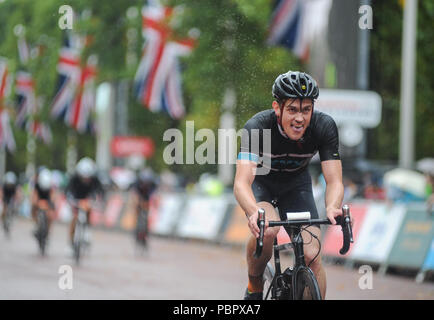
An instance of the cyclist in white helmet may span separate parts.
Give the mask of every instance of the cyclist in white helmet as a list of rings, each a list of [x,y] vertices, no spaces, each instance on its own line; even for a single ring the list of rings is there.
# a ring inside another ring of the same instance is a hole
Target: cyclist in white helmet
[[[55,211],[54,204],[52,200],[53,187],[52,180],[52,175],[50,170],[44,167],[42,167],[39,171],[36,178],[35,185],[32,195],[32,210],[31,214],[36,225],[37,223],[37,213],[38,209],[42,209],[46,212],[47,216],[48,226],[48,235],[51,225],[51,224],[55,217]],[[33,234],[37,237],[36,229]]]
[[[70,243],[72,244],[75,227],[78,217],[78,209],[76,203],[86,210],[87,214],[87,220],[89,223],[91,209],[89,200],[93,197],[99,194],[99,195],[104,196],[104,191],[101,183],[97,176],[97,170],[96,165],[93,160],[87,157],[83,157],[76,165],[75,171],[66,188],[65,193],[67,197],[73,205],[72,204],[73,217],[70,226],[69,235]]]

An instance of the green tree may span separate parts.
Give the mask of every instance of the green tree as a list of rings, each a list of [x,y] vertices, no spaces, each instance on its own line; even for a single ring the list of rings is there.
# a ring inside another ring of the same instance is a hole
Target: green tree
[[[185,120],[195,120],[195,129],[210,128],[217,134],[224,91],[228,88],[233,88],[237,94],[236,115],[237,130],[255,113],[271,105],[271,85],[276,76],[284,70],[300,68],[300,64],[287,49],[268,47],[264,45],[271,7],[269,0],[204,0],[200,1],[186,0],[165,2],[172,5],[182,5],[183,10],[175,29],[178,34],[185,36],[192,27],[201,30],[197,45],[191,56],[182,58],[184,95],[188,113],[186,118],[180,121],[171,120],[167,115],[151,113],[130,95],[128,105],[130,134],[151,136],[156,143],[156,154],[149,162],[157,171],[167,167],[162,158],[163,151],[167,144],[161,140],[165,129],[173,127],[185,130]],[[17,40],[12,29],[19,23],[26,27],[26,39],[33,46],[39,45],[44,51],[29,63],[28,68],[35,78],[37,94],[45,97],[41,118],[48,121],[53,131],[53,142],[49,147],[37,142],[36,163],[65,170],[65,148],[68,129],[61,123],[50,118],[50,105],[55,92],[57,77],[56,66],[64,32],[58,26],[60,3],[54,0],[34,1],[17,0],[0,3],[0,28],[5,31],[0,34],[0,54],[10,58],[12,70],[17,70],[19,66],[17,55]],[[140,58],[143,40],[141,36],[141,14],[128,18],[126,13],[129,8],[136,8],[139,13],[143,3],[139,1],[93,1],[75,0],[68,3],[75,11],[74,31],[88,36],[90,41],[83,54],[83,62],[91,54],[98,55],[98,82],[109,81],[116,84],[121,79],[132,79],[138,66],[126,63],[127,31],[132,28],[139,36],[133,49]],[[27,133],[15,129],[18,148],[17,152],[8,156],[8,166],[17,170],[24,170],[26,163],[26,148]],[[95,156],[95,140],[92,135],[78,135],[79,156]],[[194,166],[184,165],[170,168],[196,178],[204,171],[217,171],[216,165]]]
[[[382,96],[383,102],[382,120],[379,126],[369,133],[369,140],[368,157],[372,159],[397,161],[399,152],[400,79],[401,68],[403,10],[397,1],[385,2],[376,0],[373,4],[374,20],[374,29],[372,30],[371,45],[370,87]],[[434,15],[434,4],[429,1],[419,1],[418,14],[417,39],[416,91],[415,112],[415,154],[416,160],[424,157],[433,156],[434,145],[432,137],[434,136],[434,110],[430,105],[434,98],[434,94],[432,90],[434,86],[432,75],[434,71],[431,61],[432,49],[428,44],[434,42],[434,34],[432,26]]]

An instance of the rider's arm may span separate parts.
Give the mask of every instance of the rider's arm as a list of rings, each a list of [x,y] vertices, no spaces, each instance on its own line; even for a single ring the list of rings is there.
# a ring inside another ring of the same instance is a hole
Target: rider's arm
[[[256,201],[252,189],[252,184],[255,177],[256,168],[257,164],[255,162],[247,160],[237,160],[236,174],[234,181],[234,195],[236,199],[248,218],[249,222],[249,227],[252,233],[255,237],[259,237],[259,229],[256,222],[259,208],[256,203]]]
[[[236,199],[246,214],[246,215],[250,216],[255,213],[259,209],[256,204],[256,202],[251,186],[255,177],[256,163],[252,161],[244,160],[237,160],[236,169],[236,173],[234,181],[234,194]]]
[[[342,165],[340,160],[328,160],[321,162],[322,171],[326,182],[326,187],[325,202],[327,214],[327,218],[334,224],[336,224],[335,217],[342,214],[341,209],[344,193],[344,187],[342,181]]]

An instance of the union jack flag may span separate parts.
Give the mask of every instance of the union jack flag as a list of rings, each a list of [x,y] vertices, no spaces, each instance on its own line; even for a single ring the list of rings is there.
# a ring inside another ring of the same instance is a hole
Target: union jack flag
[[[9,92],[10,86],[10,81],[11,77],[10,77],[7,65],[6,59],[0,57],[0,109],[4,107],[4,101],[6,98]]]
[[[96,64],[95,60],[92,56],[85,67],[81,67],[81,59],[79,46],[71,42],[79,38],[67,37],[65,45],[60,51],[60,55],[57,69],[59,74],[58,87],[56,95],[52,104],[51,114],[54,118],[63,120],[69,126],[80,132],[84,132],[90,128],[90,115],[94,108],[95,101],[94,88],[94,80],[96,76]]]
[[[18,71],[16,75],[16,81],[15,90],[17,98],[17,106],[15,124],[22,129],[25,128],[26,122],[29,116],[33,114],[36,110],[36,100],[34,88],[34,82],[32,76],[29,72],[23,71]]]
[[[267,41],[267,45],[278,45],[286,47],[292,50],[296,56],[303,60],[307,60],[309,55],[309,48],[304,25],[306,0],[276,0],[272,14]]]
[[[50,129],[49,126],[39,120],[33,119],[29,121],[28,120],[26,127],[27,131],[34,135],[34,136],[42,141],[47,144],[51,143],[52,141],[52,134]]]
[[[15,141],[12,130],[10,124],[10,118],[7,110],[5,109],[4,102],[5,99],[8,94],[10,86],[10,78],[7,65],[6,60],[0,57],[0,148],[7,148],[11,152],[15,151],[16,147]]]
[[[185,113],[185,109],[182,97],[181,78],[178,57],[189,54],[192,50],[194,46],[194,40],[191,38],[177,40],[173,38],[173,32],[168,24],[168,20],[172,17],[173,12],[173,8],[151,3],[142,9],[143,27],[142,33],[145,39],[145,43],[141,61],[135,77],[135,93],[139,101],[149,109],[154,112],[165,111],[173,118],[178,119],[183,117]]]
[[[5,109],[1,109],[0,112],[0,146],[1,148],[5,148],[5,147],[11,152],[15,151],[16,147],[16,145],[12,130],[10,124],[10,118],[7,110]]]

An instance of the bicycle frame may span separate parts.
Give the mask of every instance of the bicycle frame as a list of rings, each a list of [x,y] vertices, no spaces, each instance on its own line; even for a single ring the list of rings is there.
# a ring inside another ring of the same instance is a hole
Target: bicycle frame
[[[87,216],[87,212],[80,207],[78,207],[78,212],[77,221],[75,226],[73,238],[74,246],[74,254],[76,262],[78,265],[80,258],[82,249],[86,242],[84,238],[87,231],[87,221],[88,223]]]
[[[4,206],[4,215],[2,220],[3,226],[4,229],[7,236],[9,236],[11,226],[14,213],[13,202],[12,198],[11,200],[7,201],[5,201]]]
[[[274,288],[272,292],[272,298],[281,298],[276,296],[277,288],[277,280],[281,278],[285,273],[291,278],[291,290],[292,298],[296,297],[298,290],[298,285],[297,281],[299,272],[307,272],[309,277],[315,281],[311,282],[320,297],[317,281],[311,269],[305,264],[303,245],[303,239],[301,233],[303,226],[307,227],[315,225],[329,225],[332,223],[327,219],[303,219],[299,220],[269,221],[269,227],[284,226],[291,239],[291,245],[294,250],[295,261],[293,269],[289,268],[283,273],[282,274],[280,263],[280,256],[279,252],[283,246],[277,245],[277,239],[274,240],[274,250],[275,266],[276,270],[270,285],[269,291]],[[353,238],[351,224],[351,218],[348,205],[345,205],[342,209],[342,216],[336,217],[336,223],[342,227],[343,237],[343,245],[340,252],[343,256],[349,249],[350,243],[353,243]],[[260,235],[257,241],[256,250],[254,254],[255,259],[260,257],[262,251],[264,231],[265,227],[265,210],[260,209],[258,213],[258,219],[257,223],[260,230]],[[286,272],[289,269],[289,275]],[[268,291],[265,297],[268,297]]]
[[[39,208],[38,211],[37,215],[38,223],[37,235],[37,239],[39,246],[41,255],[45,255],[45,251],[46,241],[48,234],[48,219],[46,210],[42,208]]]
[[[291,292],[289,292],[291,297],[295,297],[298,288],[296,281],[298,273],[303,271],[304,272],[313,273],[310,268],[307,267],[305,262],[303,245],[304,243],[301,234],[301,227],[294,227],[290,234],[291,242],[280,245],[278,245],[276,238],[274,241],[274,245],[273,245],[275,273],[269,289],[272,299],[280,298],[281,293],[276,290],[285,285],[291,284],[289,288]],[[281,269],[280,251],[288,248],[289,247],[293,249],[295,261],[292,266],[288,267],[283,273]],[[277,284],[278,279],[282,278],[285,283]],[[286,283],[285,276],[290,278],[290,283]],[[268,297],[269,292],[267,292],[266,297]]]

